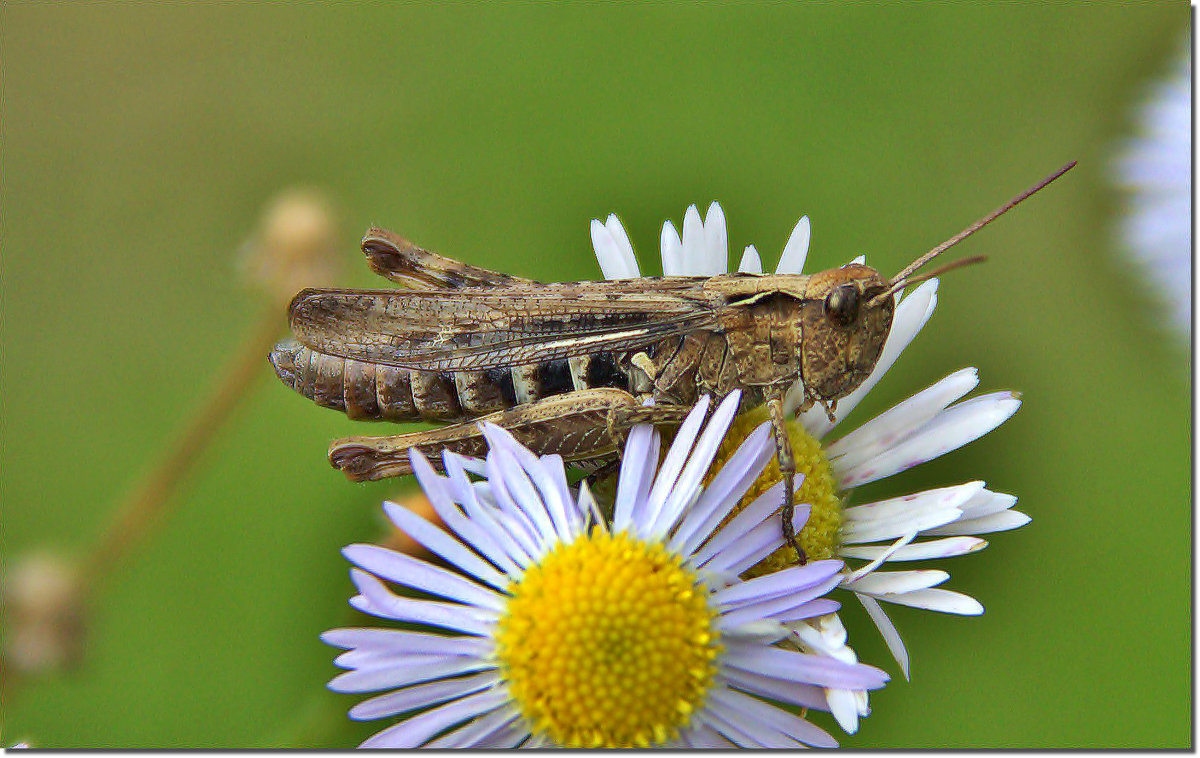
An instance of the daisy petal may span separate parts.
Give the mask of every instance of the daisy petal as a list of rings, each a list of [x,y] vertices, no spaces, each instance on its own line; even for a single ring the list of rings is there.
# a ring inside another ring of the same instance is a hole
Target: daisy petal
[[[855,467],[839,471],[839,487],[847,489],[886,477],[933,459],[965,445],[990,431],[1012,416],[1020,406],[1019,396],[1011,392],[998,392],[968,400],[951,407],[894,447]]]
[[[776,269],[776,274],[800,274],[803,269],[808,251],[811,237],[811,225],[808,216],[802,216],[797,223],[791,233],[782,253]]]
[[[919,427],[935,417],[955,401],[964,396],[977,386],[979,379],[977,369],[966,368],[950,375],[877,416],[839,440],[828,445],[826,449],[828,458],[837,460],[836,466],[850,468],[880,453],[904,438],[909,431]]]
[[[499,589],[508,585],[508,579],[458,541],[420,516],[395,503],[386,502],[382,505],[388,516],[399,529],[430,551],[466,572]],[[414,464],[414,473],[419,469]]]
[[[412,588],[464,603],[491,609],[498,612],[503,610],[505,602],[499,594],[467,579],[462,576],[408,555],[377,546],[365,544],[354,544],[343,549],[342,553],[351,562],[381,578]]]
[[[855,593],[883,638],[889,650],[898,664],[905,679],[909,680],[909,658],[907,650],[898,631],[877,600],[869,596],[858,593]]]
[[[719,203],[714,201],[709,207],[706,216],[704,227],[705,271],[701,272],[708,275],[714,275],[726,273],[728,269],[728,252],[726,223],[723,211]]]
[[[924,560],[951,557],[976,552],[986,547],[988,543],[984,540],[971,537],[953,537],[944,539],[927,541],[904,546],[895,551],[886,559],[890,562]],[[887,546],[853,546],[845,545],[839,549],[839,556],[874,561],[891,549]]]
[[[671,221],[666,221],[663,226],[660,241],[663,272],[665,276],[684,275],[684,249],[679,235]]]
[[[1007,510],[974,519],[962,519],[926,533],[933,535],[970,535],[990,533],[1015,529],[1025,525],[1031,521],[1031,517],[1019,511]]]
[[[923,589],[902,594],[881,596],[875,596],[880,600],[908,606],[946,613],[961,615],[979,615],[984,612],[984,608],[977,600],[964,594],[942,589]]]
[[[361,748],[410,748],[419,747],[448,727],[491,710],[503,704],[507,694],[494,689],[470,695],[427,711],[400,722],[372,736],[361,744]]]
[[[910,593],[931,587],[946,581],[949,577],[948,572],[937,570],[875,572],[861,577],[844,585],[848,589],[863,594],[867,594],[885,600],[891,600],[892,596]]]
[[[499,674],[495,671],[486,671],[460,678],[442,680],[420,684],[397,690],[361,702],[350,708],[349,715],[354,720],[369,720],[397,715],[407,711],[452,700],[494,685],[499,679]]]
[[[763,274],[763,268],[760,256],[753,245],[749,245],[745,249],[739,263],[738,271],[742,273]]]

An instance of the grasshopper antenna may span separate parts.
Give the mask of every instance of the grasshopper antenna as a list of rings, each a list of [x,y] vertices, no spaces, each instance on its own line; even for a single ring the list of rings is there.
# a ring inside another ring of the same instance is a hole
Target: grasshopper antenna
[[[1077,161],[1072,161],[1060,169],[969,226],[960,232],[918,258],[893,277],[886,291],[872,298],[869,304],[873,306],[877,305],[894,292],[912,282],[908,277],[938,255],[962,241],[1057,179],[1076,166]],[[948,266],[919,279],[923,280],[959,266]],[[964,259],[960,265],[979,262],[981,258]]]

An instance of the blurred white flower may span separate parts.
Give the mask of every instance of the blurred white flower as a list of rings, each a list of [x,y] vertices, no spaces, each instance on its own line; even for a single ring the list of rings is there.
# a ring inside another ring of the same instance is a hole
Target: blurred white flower
[[[1138,137],[1127,142],[1116,166],[1116,182],[1125,192],[1125,212],[1120,230],[1121,241],[1146,278],[1164,299],[1171,325],[1185,336],[1190,335],[1192,317],[1191,308],[1192,276],[1191,253],[1192,212],[1191,179],[1192,78],[1190,50],[1186,49],[1174,62],[1172,72],[1151,87],[1149,97],[1136,111]]]

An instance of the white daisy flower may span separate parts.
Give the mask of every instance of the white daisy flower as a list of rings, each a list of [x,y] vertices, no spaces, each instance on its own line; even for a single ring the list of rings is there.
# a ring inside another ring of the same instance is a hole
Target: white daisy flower
[[[961,369],[836,440],[831,433],[891,367],[934,312],[938,279],[929,279],[898,302],[889,334],[874,370],[858,389],[841,399],[833,422],[819,406],[802,413],[789,431],[798,470],[806,475],[795,499],[812,505],[812,514],[798,538],[808,557],[866,560],[859,569],[846,568],[841,585],[860,598],[907,678],[910,669],[906,648],[879,601],[966,615],[983,613],[982,605],[966,595],[936,588],[950,576],[944,571],[879,571],[885,563],[948,557],[976,552],[988,544],[974,535],[1016,528],[1028,522],[1030,517],[1011,509],[1017,498],[988,490],[978,481],[846,508],[843,503],[854,487],[894,475],[965,445],[1007,420],[1021,404],[1016,392],[995,392],[956,403],[979,383],[975,368]],[[675,273],[708,274],[714,270],[713,259],[727,254],[724,216],[714,202],[703,224],[693,206],[687,210],[683,240],[679,240],[669,221],[664,225],[662,251],[664,269],[675,268]],[[593,244],[603,270],[638,276],[632,248],[615,215],[604,224],[592,221]],[[806,650],[846,661],[855,661],[837,617],[795,626],[796,641]],[[811,226],[805,216],[795,227],[775,272],[799,274],[807,254]],[[828,698],[842,727],[852,733],[857,727],[857,717],[867,712],[865,692],[830,692]],[[767,415],[758,408],[734,422],[729,447]],[[795,551],[785,545],[754,572],[775,571],[796,561]],[[751,245],[743,255],[740,270],[761,273],[761,261]],[[788,395],[789,410],[794,410],[805,395],[799,381]],[[780,476],[773,461],[751,495]],[[705,261],[698,267],[688,265],[692,259]]]
[[[1139,137],[1129,142],[1116,166],[1117,184],[1127,191],[1125,216],[1121,230],[1122,240],[1147,277],[1165,299],[1172,324],[1186,336],[1191,331],[1191,242],[1192,220],[1191,174],[1192,80],[1190,50],[1184,48],[1169,75],[1156,83],[1138,113]]]
[[[883,687],[888,675],[872,667],[777,645],[790,636],[787,625],[833,612],[838,604],[822,596],[840,582],[841,560],[822,560],[745,581],[738,576],[780,547],[783,542],[775,513],[782,493],[779,483],[716,530],[774,453],[766,424],[752,432],[705,489],[701,484],[739,404],[734,394],[719,406],[706,426],[707,398],[688,415],[660,466],[658,433],[648,426],[635,426],[625,445],[610,528],[584,486],[576,496],[569,488],[559,456],[535,456],[498,427],[484,426],[490,449],[485,462],[445,453],[446,477],[438,476],[426,460],[414,452],[414,473],[451,534],[388,502],[383,506],[393,522],[456,571],[369,544],[346,547],[358,593],[350,603],[364,613],[419,626],[415,629],[336,629],[322,635],[328,644],[347,649],[335,662],[348,670],[329,683],[338,692],[383,692],[349,711],[357,719],[405,717],[367,740],[363,747],[615,747],[620,746],[749,747],[834,746],[831,736],[780,705],[830,710],[824,689],[865,690]],[[394,594],[385,580],[431,597]],[[797,508],[798,527],[808,516],[808,508]]]

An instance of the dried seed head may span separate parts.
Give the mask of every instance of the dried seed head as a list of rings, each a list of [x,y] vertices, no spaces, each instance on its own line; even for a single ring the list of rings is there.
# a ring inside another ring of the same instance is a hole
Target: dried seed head
[[[2,593],[6,635],[3,654],[11,670],[24,674],[39,674],[73,667],[81,660],[85,635],[85,620],[82,580],[77,568],[71,561],[52,553],[38,551],[17,559],[5,576]]]
[[[338,226],[332,205],[325,195],[313,189],[293,188],[281,192],[269,203],[262,216],[258,230],[242,247],[242,266],[246,277],[276,300],[286,303],[300,290],[306,287],[332,286],[340,276],[342,257],[338,251]]]

